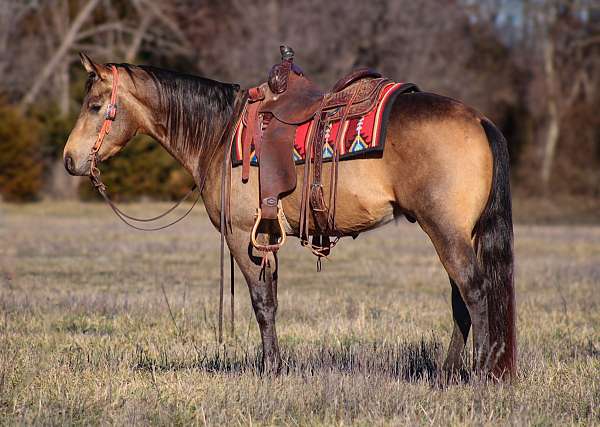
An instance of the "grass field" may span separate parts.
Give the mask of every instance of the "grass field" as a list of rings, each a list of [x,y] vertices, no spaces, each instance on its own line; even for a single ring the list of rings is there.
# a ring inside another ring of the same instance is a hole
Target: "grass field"
[[[259,337],[245,284],[237,277],[236,334],[219,347],[215,342],[218,296],[218,236],[200,207],[189,219],[167,231],[146,234],[127,229],[103,205],[42,203],[24,206],[0,205],[0,424],[83,424],[332,425],[460,425],[467,424],[490,425],[600,425],[600,225],[516,225],[519,362],[518,381],[512,385],[473,382],[440,387],[435,380],[451,332],[450,286],[430,242],[417,226],[404,221],[340,243],[320,274],[315,272],[315,259],[292,239],[281,253],[278,330],[285,368],[281,377],[262,376],[258,371]],[[159,213],[164,204],[128,205],[137,214]]]

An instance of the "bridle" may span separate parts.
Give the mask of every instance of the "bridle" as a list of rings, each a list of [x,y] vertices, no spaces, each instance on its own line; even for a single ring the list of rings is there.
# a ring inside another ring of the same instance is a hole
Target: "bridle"
[[[89,155],[90,169],[90,178],[93,185],[119,219],[127,225],[137,230],[146,231],[158,231],[169,227],[183,220],[192,210],[200,199],[201,188],[191,207],[180,217],[165,225],[149,228],[143,228],[131,223],[130,221],[146,223],[158,220],[169,214],[188,198],[199,187],[195,185],[188,191],[186,195],[173,206],[161,214],[151,218],[138,218],[128,215],[118,208],[108,195],[106,185],[101,181],[99,168],[97,167],[98,159],[98,154],[106,136],[110,131],[112,124],[115,120],[117,115],[117,102],[119,75],[116,65],[111,65],[111,69],[113,78],[110,101],[105,112],[103,124],[100,129],[95,143],[93,146]]]

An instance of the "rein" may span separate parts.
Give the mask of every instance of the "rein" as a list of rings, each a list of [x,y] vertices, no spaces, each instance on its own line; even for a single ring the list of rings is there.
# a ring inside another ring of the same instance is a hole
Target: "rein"
[[[164,229],[174,225],[187,217],[196,205],[200,198],[201,192],[201,188],[191,207],[180,217],[165,225],[149,228],[140,227],[130,222],[130,221],[147,223],[156,221],[163,218],[173,211],[186,200],[198,188],[197,184],[193,186],[181,200],[161,214],[150,218],[138,218],[127,214],[117,207],[108,195],[106,186],[102,181],[100,177],[100,171],[97,166],[98,160],[98,153],[103,143],[106,136],[110,131],[112,124],[116,118],[117,112],[117,95],[119,78],[119,74],[116,66],[111,64],[111,69],[113,78],[110,101],[105,112],[104,121],[89,156],[90,166],[90,178],[92,183],[102,197],[118,218],[124,223],[130,227],[142,231],[156,231]]]

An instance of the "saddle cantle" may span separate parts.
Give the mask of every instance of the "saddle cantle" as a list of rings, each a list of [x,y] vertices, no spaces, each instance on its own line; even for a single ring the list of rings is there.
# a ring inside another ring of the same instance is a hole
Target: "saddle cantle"
[[[368,78],[368,77],[375,78],[379,78],[383,76],[380,73],[370,68],[361,68],[353,71],[349,74],[338,80],[333,87],[331,92],[335,93],[340,91],[346,88],[351,84],[361,79]]]
[[[340,79],[329,92],[324,92],[304,74],[301,68],[294,64],[294,51],[289,47],[281,46],[281,63],[274,65],[269,72],[267,82],[250,89],[244,119],[246,127],[242,140],[242,180],[248,181],[252,145],[254,146],[259,168],[259,207],[256,222],[252,232],[252,243],[258,250],[276,252],[285,240],[285,234],[279,200],[296,189],[297,177],[293,155],[296,132],[299,126],[311,122],[310,131],[306,139],[305,152],[306,158],[301,202],[300,235],[303,245],[308,245],[319,258],[328,254],[332,243],[329,237],[337,237],[335,226],[335,207],[338,153],[342,132],[337,132],[336,141],[332,144],[333,152],[329,199],[326,203],[322,182],[323,149],[326,131],[335,121],[343,124],[352,119],[363,117],[377,106],[384,87],[394,83],[372,69],[364,68],[356,70]],[[260,245],[255,237],[258,230],[272,230],[272,222],[279,223],[279,237],[269,233],[269,244]],[[308,243],[310,217],[313,224],[313,244]],[[418,91],[415,85],[407,85],[406,91]]]

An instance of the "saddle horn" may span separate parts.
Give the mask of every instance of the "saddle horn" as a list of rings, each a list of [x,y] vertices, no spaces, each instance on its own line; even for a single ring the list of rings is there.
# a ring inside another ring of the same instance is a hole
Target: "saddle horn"
[[[282,61],[293,61],[294,56],[294,52],[292,48],[288,46],[284,45],[280,46],[281,57]]]
[[[280,47],[281,59],[281,63],[273,66],[269,74],[268,83],[270,90],[275,94],[280,94],[286,91],[288,83],[289,74],[293,64],[294,52],[292,48],[288,46],[282,45]]]

